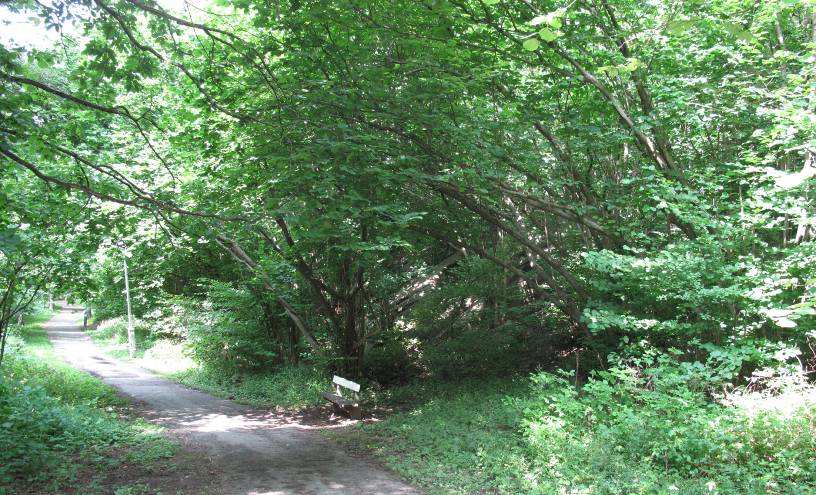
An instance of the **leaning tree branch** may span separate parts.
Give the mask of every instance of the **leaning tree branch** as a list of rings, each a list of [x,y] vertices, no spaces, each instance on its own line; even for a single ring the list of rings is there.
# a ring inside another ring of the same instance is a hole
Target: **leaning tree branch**
[[[274,291],[268,275],[255,260],[251,258],[237,242],[221,234],[216,233],[212,235],[218,245],[226,250],[237,260],[243,264],[252,271],[261,275],[264,286],[267,290]],[[304,338],[315,352],[320,355],[324,355],[324,351],[317,342],[304,320],[298,314],[292,306],[280,295],[276,293],[276,298],[295,325],[300,331]]]

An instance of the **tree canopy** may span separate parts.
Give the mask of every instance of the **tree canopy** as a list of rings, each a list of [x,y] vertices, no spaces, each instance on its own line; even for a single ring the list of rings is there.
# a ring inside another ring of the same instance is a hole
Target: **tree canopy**
[[[0,19],[27,19],[24,24],[0,24],[0,337],[35,330],[15,322],[47,291],[71,297],[94,309],[97,340],[123,333],[122,263],[126,259],[140,349],[194,364],[176,379],[224,396],[288,407],[314,405],[332,373],[363,383],[364,400],[391,412],[422,405],[360,428],[366,447],[399,454],[396,469],[413,480],[463,493],[810,493],[815,489],[813,379],[816,361],[816,0],[10,0],[0,3]],[[0,430],[9,431],[0,461],[18,455],[52,431],[84,430],[31,428],[30,410],[64,411],[48,390],[34,408],[26,375],[34,358],[12,358],[0,390]],[[739,401],[783,397],[792,390],[812,399],[793,415],[746,411]],[[23,44],[13,38],[23,29],[50,42]],[[17,467],[0,462],[0,483]]]
[[[769,345],[805,345],[812,325],[813,178],[816,129],[813,50],[816,34],[815,6],[809,1],[634,2],[623,0],[541,1],[236,1],[179,9],[144,0],[83,0],[46,3],[14,0],[5,8],[38,16],[41,29],[61,31],[62,45],[49,50],[0,47],[0,153],[3,157],[3,260],[14,269],[13,250],[29,233],[52,250],[23,249],[42,268],[71,253],[53,245],[75,242],[90,257],[106,234],[111,246],[124,239],[166,294],[190,293],[199,277],[240,285],[258,296],[287,330],[276,338],[303,340],[312,352],[330,356],[351,373],[360,372],[367,347],[402,332],[419,332],[476,317],[491,333],[520,329],[551,337],[552,353],[575,348],[603,367],[606,354],[640,342],[699,356],[761,339]]]

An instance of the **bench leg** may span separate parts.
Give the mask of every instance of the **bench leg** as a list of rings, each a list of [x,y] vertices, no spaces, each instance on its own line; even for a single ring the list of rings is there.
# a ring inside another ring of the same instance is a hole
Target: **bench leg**
[[[346,411],[348,415],[351,419],[358,420],[360,420],[362,416],[362,412],[360,407],[358,406],[349,406]]]
[[[342,406],[332,403],[333,414],[338,415],[346,416],[352,419],[356,420],[360,420],[362,417],[362,409],[358,406]]]

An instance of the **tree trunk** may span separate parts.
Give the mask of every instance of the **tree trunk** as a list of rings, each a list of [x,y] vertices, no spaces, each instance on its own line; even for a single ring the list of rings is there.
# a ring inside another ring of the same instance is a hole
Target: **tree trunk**
[[[7,321],[3,320],[4,321],[0,321],[0,367],[2,366],[5,350],[7,334],[8,326]]]
[[[343,362],[342,366],[343,372],[347,374],[352,378],[357,378],[361,374],[364,355],[364,331],[363,333],[365,319],[364,315],[356,301],[357,297],[353,297],[351,301],[345,303],[343,324],[340,330],[340,344]]]

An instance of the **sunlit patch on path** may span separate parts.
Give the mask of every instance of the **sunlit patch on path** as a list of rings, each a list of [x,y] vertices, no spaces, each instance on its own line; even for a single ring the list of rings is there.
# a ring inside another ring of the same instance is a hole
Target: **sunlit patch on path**
[[[243,406],[184,387],[140,368],[104,355],[81,329],[81,314],[63,310],[44,326],[57,353],[69,363],[99,377],[142,404],[145,417],[183,437],[188,445],[205,451],[221,470],[219,483],[223,494],[258,495],[331,494],[415,494],[419,492],[367,460],[354,457],[312,431],[313,427],[298,422],[297,418]]]

